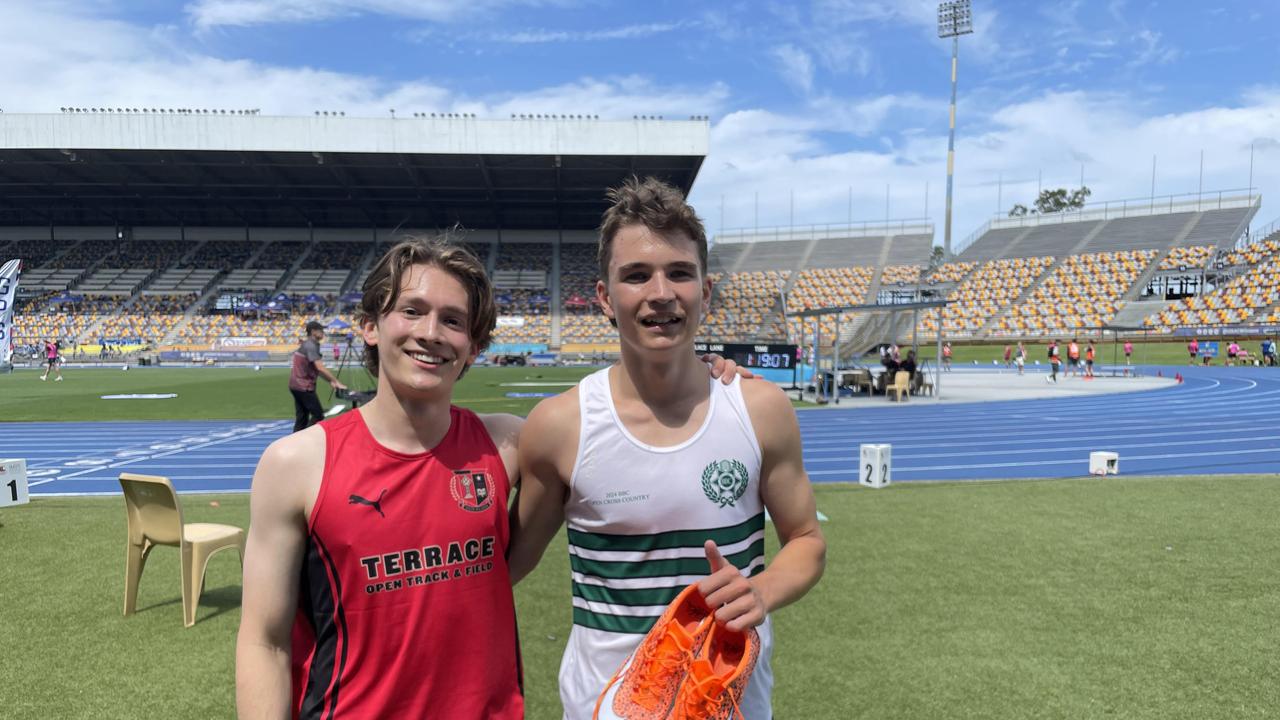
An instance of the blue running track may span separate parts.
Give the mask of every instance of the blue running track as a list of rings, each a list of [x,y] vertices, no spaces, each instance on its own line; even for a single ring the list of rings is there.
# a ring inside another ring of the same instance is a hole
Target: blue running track
[[[1280,370],[1249,368],[1164,368],[1165,375],[1184,372],[1186,383],[1153,391],[1069,398],[938,405],[921,398],[904,405],[804,411],[799,412],[806,466],[813,482],[855,482],[860,443],[891,443],[893,481],[1079,477],[1085,475],[1090,450],[1118,451],[1122,475],[1262,473],[1280,473]],[[292,421],[260,421],[25,423],[0,424],[0,457],[27,458],[32,495],[118,493],[117,474],[126,471],[166,475],[181,492],[234,492],[247,490],[257,460],[269,442],[290,432]]]

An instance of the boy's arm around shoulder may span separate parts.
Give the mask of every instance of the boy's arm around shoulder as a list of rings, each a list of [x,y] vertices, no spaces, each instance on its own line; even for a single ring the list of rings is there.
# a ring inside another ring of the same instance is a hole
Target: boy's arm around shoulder
[[[291,710],[290,641],[307,532],[306,501],[308,489],[318,487],[325,456],[325,438],[323,428],[315,426],[277,440],[265,451],[254,474],[250,498],[250,523],[244,559],[242,611],[236,649],[236,699],[239,718],[289,718]]]
[[[752,579],[766,607],[770,612],[793,602],[808,592],[822,576],[825,566],[826,545],[816,514],[816,505],[810,481],[804,468],[799,427],[795,411],[785,393],[772,382],[740,383],[762,454],[760,483],[764,504],[772,519],[781,547],[767,569]]]
[[[567,392],[539,403],[530,414],[521,431],[519,439],[519,488],[511,512],[511,542],[508,553],[508,561],[513,585],[524,578],[537,564],[550,541],[564,521],[564,506],[570,474],[576,457],[580,423],[577,387]]]

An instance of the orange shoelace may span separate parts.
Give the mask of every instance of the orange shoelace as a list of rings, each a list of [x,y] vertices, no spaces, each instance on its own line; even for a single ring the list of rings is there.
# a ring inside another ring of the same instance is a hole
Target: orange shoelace
[[[632,687],[631,700],[647,709],[654,709],[660,701],[669,700],[662,693],[672,675],[681,671],[684,667],[692,645],[692,638],[685,634],[677,623],[669,623],[663,640],[653,645],[651,651],[643,657],[638,659],[640,672],[636,682]],[[663,647],[670,641],[680,652],[663,652]]]
[[[708,674],[699,680],[695,676],[695,670],[691,668],[689,677],[682,691],[680,700],[684,716],[690,719],[709,720],[713,717],[709,714],[720,702],[723,695],[729,691],[715,674]],[[734,716],[742,720],[744,716],[735,698],[729,693],[729,698],[734,712]]]

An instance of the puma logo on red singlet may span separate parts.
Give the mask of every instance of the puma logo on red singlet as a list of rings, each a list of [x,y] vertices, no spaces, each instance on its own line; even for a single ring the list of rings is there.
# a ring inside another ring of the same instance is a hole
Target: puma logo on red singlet
[[[385,487],[380,493],[377,499],[372,501],[355,494],[349,495],[349,504],[360,504],[372,507],[380,516],[385,517],[381,507],[381,501],[386,491]]]

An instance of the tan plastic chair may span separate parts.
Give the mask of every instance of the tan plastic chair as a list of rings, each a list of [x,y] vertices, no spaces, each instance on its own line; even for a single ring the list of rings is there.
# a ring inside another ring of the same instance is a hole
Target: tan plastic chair
[[[886,385],[885,390],[886,398],[890,392],[896,393],[896,400],[901,401],[904,396],[909,394],[910,388],[910,373],[903,371],[896,371],[893,384]]]
[[[184,625],[188,627],[194,625],[197,607],[202,590],[205,571],[209,557],[222,550],[233,548],[237,551],[243,564],[245,530],[235,526],[205,523],[184,523],[181,508],[171,482],[165,477],[123,473],[119,477],[125,500],[128,519],[128,535],[124,616],[135,613],[138,586],[147,557],[156,545],[178,546],[181,550],[181,570]]]

